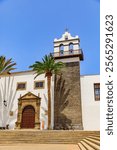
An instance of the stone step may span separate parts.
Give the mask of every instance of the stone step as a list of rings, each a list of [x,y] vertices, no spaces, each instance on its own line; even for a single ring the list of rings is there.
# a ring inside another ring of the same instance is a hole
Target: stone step
[[[99,150],[100,148],[100,140],[99,135],[97,139],[97,136],[90,136],[88,137],[87,137],[83,139],[78,143],[78,148],[79,146],[80,150],[86,150],[84,149],[89,150]]]
[[[94,143],[89,141],[89,140],[84,139],[82,140],[93,148],[97,150],[101,149],[100,148],[100,146]]]
[[[70,135],[75,136],[85,136],[83,135],[87,136],[91,135],[89,136],[93,135],[94,137],[95,133],[96,132],[91,131],[93,132],[88,131],[90,132],[80,131],[50,131],[52,132],[46,131],[47,132],[43,131],[45,132],[39,131],[35,132],[31,131],[23,131],[25,132],[21,131],[22,132],[18,131],[0,131],[0,137],[5,136],[12,135],[13,136],[17,135],[15,136],[23,136],[27,135],[25,136],[29,135],[33,136],[40,135],[49,136],[49,134],[56,136],[64,136],[62,135],[66,136]],[[99,132],[96,133],[99,134]]]
[[[85,132],[62,132],[64,131],[60,132],[62,131],[56,132],[19,132],[13,131],[11,132],[0,132],[0,137],[4,137],[3,136],[5,137],[12,136],[16,137],[15,136],[19,137],[18,136],[26,137],[24,136],[28,137],[29,136],[33,137],[36,136],[41,136],[50,137],[50,135],[53,137],[60,137],[64,136],[65,137],[70,137],[68,136],[72,135],[72,137],[77,137],[75,136],[80,137],[82,137],[80,136],[85,137],[91,135],[96,135],[92,132],[90,132],[88,133],[84,131]]]
[[[58,131],[53,130],[49,131],[38,131],[40,130],[35,131],[25,130],[22,131],[18,130],[18,131],[16,130],[12,131],[0,131],[0,144],[5,144],[24,143],[47,144],[53,144],[51,143],[58,144],[76,144],[86,137],[98,135],[100,134],[99,131],[66,131],[68,130],[64,131],[56,130]]]
[[[78,148],[81,150],[87,150],[83,145],[82,143],[78,143]]]
[[[100,142],[100,136],[90,136],[88,137],[96,140],[99,140]]]
[[[88,145],[84,140],[80,142],[86,149],[87,150],[95,150],[92,146]]]
[[[94,143],[95,144],[96,144],[100,146],[100,140],[98,140],[91,138],[87,137],[89,138],[86,138],[87,140]]]

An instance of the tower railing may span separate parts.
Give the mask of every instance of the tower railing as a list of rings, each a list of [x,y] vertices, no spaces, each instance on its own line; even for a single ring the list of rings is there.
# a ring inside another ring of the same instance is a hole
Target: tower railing
[[[59,58],[62,57],[60,58],[64,57],[62,58],[67,57],[71,57],[80,56],[82,61],[83,59],[83,54],[82,49],[74,50],[70,49],[72,50],[66,51],[64,51],[62,50],[58,52],[51,53],[54,58]]]

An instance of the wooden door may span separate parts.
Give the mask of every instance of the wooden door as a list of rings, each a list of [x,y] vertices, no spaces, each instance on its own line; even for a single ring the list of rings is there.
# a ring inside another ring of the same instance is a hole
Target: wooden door
[[[33,107],[31,106],[26,106],[23,111],[22,114],[22,119],[21,128],[34,128],[35,124],[35,111]]]

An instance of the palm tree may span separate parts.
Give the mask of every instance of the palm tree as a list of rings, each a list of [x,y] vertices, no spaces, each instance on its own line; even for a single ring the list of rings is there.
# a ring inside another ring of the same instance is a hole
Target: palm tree
[[[0,56],[0,74],[7,73],[8,73],[16,68],[12,68],[17,64],[12,61],[12,58],[8,59],[7,60],[5,56]]]
[[[47,77],[47,81],[48,95],[48,129],[51,129],[51,89],[50,91],[51,87],[51,78],[53,74],[60,74],[61,67],[62,69],[64,65],[62,62],[58,62],[56,63],[53,57],[51,56],[53,55],[45,55],[43,59],[42,58],[42,62],[36,61],[35,64],[34,64],[31,66],[29,67],[33,69],[37,75],[36,74],[35,78],[41,74],[45,74],[45,77]]]

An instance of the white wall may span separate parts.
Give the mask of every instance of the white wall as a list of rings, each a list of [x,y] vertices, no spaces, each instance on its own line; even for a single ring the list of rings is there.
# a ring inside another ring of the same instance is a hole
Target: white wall
[[[88,75],[84,76],[81,76],[81,93],[82,109],[82,114],[83,124],[84,130],[99,130],[100,128],[100,101],[95,101],[94,96],[94,83],[100,83],[100,80],[99,75]]]
[[[18,103],[18,98],[19,98],[25,94],[29,92],[31,92],[37,96],[40,95],[41,99],[40,117],[40,122],[44,121],[45,123],[45,130],[47,127],[47,115],[45,115],[45,109],[46,111],[48,107],[47,101],[48,103],[47,92],[47,79],[46,79],[44,74],[43,74],[39,76],[35,79],[33,78],[35,77],[34,72],[22,72],[18,73],[14,73],[10,75],[10,80],[8,76],[6,77],[1,77],[0,82],[0,126],[5,126],[5,124],[9,124],[9,126],[12,130],[15,126],[15,122],[17,121]],[[45,85],[44,89],[34,89],[34,81],[38,81],[41,80],[45,80]],[[26,90],[16,90],[17,84],[17,82],[27,82]],[[3,104],[4,98],[7,102],[8,106],[6,108]],[[9,116],[9,111],[13,111],[14,113],[14,115],[13,116]],[[52,98],[52,106],[53,104],[53,96]],[[53,109],[52,107],[52,111],[53,113]],[[52,119],[52,123],[54,122]],[[43,125],[39,126],[42,127],[42,126]],[[53,82],[53,80],[51,81]],[[52,84],[53,87],[53,83]],[[53,127],[53,124],[52,125]]]
[[[47,80],[44,75],[41,75],[39,76],[34,80],[34,72],[24,72],[20,73],[15,73],[11,74],[10,80],[9,77],[1,77],[0,82],[0,126],[4,126],[5,124],[9,124],[10,129],[13,129],[15,126],[15,122],[17,121],[18,103],[18,98],[29,92],[31,92],[36,95],[38,96],[38,94],[40,95],[41,99],[40,118],[40,122],[44,121],[45,123],[45,130],[47,127],[47,115],[45,115],[45,110],[47,110]],[[81,76],[81,94],[82,108],[82,112],[83,124],[84,130],[99,130],[100,126],[100,102],[94,100],[94,83],[99,83],[99,75],[93,75],[89,76]],[[51,88],[52,94],[52,128],[54,124],[54,79],[52,76],[52,90]],[[45,85],[44,89],[34,89],[34,81],[37,81],[39,80],[45,80]],[[27,86],[26,90],[22,90],[16,91],[17,82],[27,82]],[[6,108],[3,104],[4,99],[7,100],[8,105]],[[14,115],[13,116],[9,116],[9,111],[13,111],[14,113]]]

